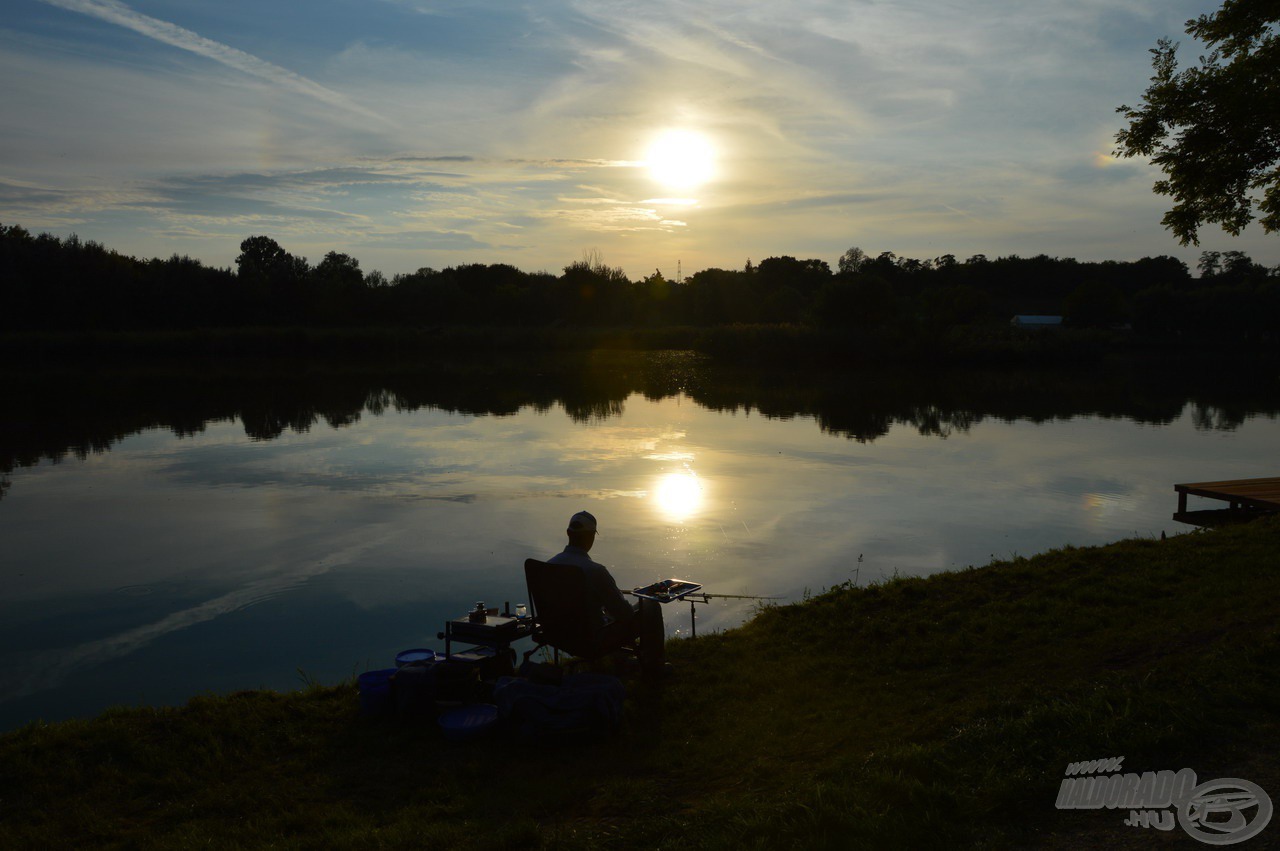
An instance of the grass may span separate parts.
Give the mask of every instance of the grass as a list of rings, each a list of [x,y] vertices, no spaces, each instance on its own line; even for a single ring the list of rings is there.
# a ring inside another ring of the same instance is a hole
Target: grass
[[[630,681],[623,734],[605,741],[569,747],[499,737],[470,743],[447,743],[430,725],[371,721],[358,716],[354,685],[200,697],[179,708],[113,710],[96,719],[25,728],[0,737],[0,848],[89,847],[756,848],[1113,847],[1157,837],[1122,825],[1119,811],[1056,811],[1056,793],[1067,762],[1123,755],[1129,771],[1194,768],[1202,779],[1242,776],[1280,797],[1274,754],[1280,753],[1280,570],[1280,518],[1240,527],[1084,549],[1068,548],[960,572],[830,589],[800,604],[765,608],[741,628],[668,645],[677,675],[659,686]]]

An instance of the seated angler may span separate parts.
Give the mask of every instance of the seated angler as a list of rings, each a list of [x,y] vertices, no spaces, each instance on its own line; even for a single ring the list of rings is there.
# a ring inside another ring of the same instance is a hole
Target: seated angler
[[[548,564],[574,565],[582,569],[586,582],[591,617],[596,618],[606,635],[613,634],[620,642],[638,638],[641,664],[644,670],[651,673],[662,671],[665,661],[664,651],[665,635],[661,606],[657,602],[642,599],[635,605],[625,599],[607,568],[588,556],[597,536],[596,518],[584,510],[571,517],[567,530],[568,544],[563,551],[547,560]]]

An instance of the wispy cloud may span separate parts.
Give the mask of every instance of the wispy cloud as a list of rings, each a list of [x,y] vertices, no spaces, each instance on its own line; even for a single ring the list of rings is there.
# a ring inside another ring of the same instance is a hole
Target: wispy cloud
[[[117,0],[41,0],[49,5],[90,16],[125,28],[158,41],[212,60],[231,68],[330,105],[382,122],[387,120],[343,95],[296,73],[225,44],[209,39],[175,24],[140,13]]]
[[[633,274],[682,261],[685,271],[783,254],[835,260],[849,245],[908,256],[1046,253],[1121,260],[1170,251],[1187,258],[1160,226],[1163,200],[1149,191],[1156,174],[1142,162],[1111,163],[1106,156],[1117,128],[1116,105],[1137,98],[1150,75],[1148,49],[1162,34],[1176,37],[1204,0],[1101,0],[1032,4],[1009,0],[655,0],[640,4],[625,0],[389,0],[315,5],[308,14],[264,14],[260,2],[225,0],[207,8],[173,0],[45,0],[17,5],[0,28],[0,77],[23,81],[0,91],[0,220],[80,234],[142,257],[196,251],[206,262],[229,264],[245,234],[269,233],[303,256],[339,249],[389,273],[461,262],[509,262],[527,269],[556,268],[590,246]],[[659,183],[641,160],[660,130],[697,129],[716,145],[718,176],[693,193]],[[1215,250],[1241,248],[1269,265],[1277,260],[1275,239],[1251,232]],[[176,49],[199,59],[164,75],[152,70]]]
[[[592,231],[608,233],[646,231],[667,231],[688,226],[686,222],[663,218],[657,210],[627,205],[585,209],[557,209],[542,211],[535,214],[540,217],[553,218]]]
[[[87,214],[129,206],[155,203],[159,196],[149,189],[134,187],[81,188],[69,189],[45,184],[0,177],[0,210],[4,211],[7,224],[21,224],[29,228],[74,224],[84,221]]]

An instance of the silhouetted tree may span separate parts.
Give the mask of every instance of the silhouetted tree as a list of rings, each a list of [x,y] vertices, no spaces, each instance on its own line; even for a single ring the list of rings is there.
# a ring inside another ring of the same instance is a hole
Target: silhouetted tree
[[[861,248],[855,246],[846,250],[838,260],[837,268],[841,272],[853,273],[859,271],[862,267],[869,259],[865,253]]]
[[[655,269],[654,273],[635,285],[635,297],[637,304],[634,319],[643,324],[653,326],[678,323],[681,318],[679,314],[679,285],[667,280],[660,270]]]
[[[250,322],[296,322],[306,319],[311,312],[311,301],[306,290],[310,270],[306,259],[293,256],[268,236],[251,236],[241,243],[241,253],[236,260],[240,282],[252,307],[246,319]]]
[[[691,320],[697,324],[708,325],[762,322],[759,296],[754,287],[755,271],[734,271],[715,268],[698,271],[689,278],[687,295]]]
[[[413,273],[396,275],[392,283],[390,320],[398,323],[430,325],[451,323],[460,318],[463,304],[463,294],[455,279],[429,267],[422,267]]]
[[[1280,41],[1275,28],[1280,19],[1280,5],[1272,0],[1226,0],[1218,11],[1187,22],[1186,32],[1211,47],[1198,66],[1178,71],[1177,44],[1163,37],[1152,51],[1154,74],[1138,108],[1123,105],[1117,109],[1130,123],[1117,134],[1117,155],[1149,157],[1167,176],[1154,185],[1154,192],[1172,197],[1175,203],[1161,221],[1184,244],[1198,244],[1199,228],[1214,222],[1235,236],[1252,220],[1256,193],[1261,189],[1262,199],[1256,202],[1264,231],[1280,230],[1280,96]]]
[[[778,322],[796,322],[803,316],[816,293],[831,281],[831,273],[828,264],[824,261],[815,259],[801,260],[788,256],[766,258],[756,268],[754,284],[762,299],[761,310],[767,321]]]
[[[1082,263],[1071,258],[975,256],[959,264],[951,254],[926,261],[885,252],[870,260],[856,248],[846,252],[836,276],[823,260],[772,257],[739,270],[707,269],[677,283],[657,271],[635,284],[594,251],[564,268],[563,274],[527,273],[507,264],[470,264],[438,270],[425,267],[387,282],[381,272],[362,273],[356,257],[330,251],[314,269],[266,235],[243,240],[236,270],[208,268],[187,255],[141,262],[77,237],[35,236],[18,226],[0,226],[0,306],[9,329],[107,329],[225,327],[253,325],[380,323],[424,327],[451,325],[537,326],[569,321],[590,325],[739,324],[806,324],[853,330],[862,335],[930,336],[957,326],[1007,320],[1012,313],[1066,312],[1075,324],[1114,324],[1132,299],[1134,327],[1144,334],[1177,335],[1193,327],[1237,330],[1256,339],[1269,339],[1277,327],[1276,300],[1280,277],[1239,251],[1203,253],[1200,279],[1192,278],[1185,263],[1168,256],[1129,262]],[[774,329],[772,341],[794,338],[797,329]]]
[[[813,311],[816,323],[824,326],[865,331],[887,331],[899,322],[901,307],[898,296],[890,283],[878,275],[866,272],[842,274],[836,277],[818,294]]]
[[[363,299],[366,289],[364,276],[356,259],[347,254],[330,251],[310,273],[310,290],[306,296],[313,317],[327,324],[347,324],[364,319],[369,302]]]
[[[614,324],[623,320],[630,283],[624,270],[606,265],[598,251],[592,250],[585,253],[583,259],[570,264],[564,268],[559,287],[565,299],[561,305],[566,319],[590,325]]]

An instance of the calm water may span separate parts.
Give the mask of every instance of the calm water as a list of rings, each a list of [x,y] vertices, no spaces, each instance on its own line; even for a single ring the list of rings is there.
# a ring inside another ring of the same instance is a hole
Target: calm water
[[[1106,386],[1086,376],[1048,380],[1027,376],[803,380],[713,373],[690,359],[601,364],[587,376],[532,369],[374,378],[329,375],[105,376],[47,378],[25,412],[5,417],[0,508],[0,730],[32,720],[93,714],[111,704],[178,703],[201,691],[296,687],[303,675],[329,683],[390,662],[399,649],[442,646],[435,633],[476,602],[523,602],[522,561],[558,552],[569,515],[588,508],[602,524],[594,555],[627,587],[670,576],[695,579],[714,592],[799,598],[839,582],[937,572],[1058,547],[1188,531],[1172,520],[1175,482],[1268,475],[1280,437],[1275,408],[1216,386],[1209,394],[1169,390],[1125,376]],[[750,614],[750,603],[700,606],[698,630],[732,627]],[[668,633],[688,634],[688,607],[667,607]]]

